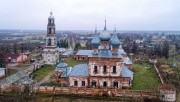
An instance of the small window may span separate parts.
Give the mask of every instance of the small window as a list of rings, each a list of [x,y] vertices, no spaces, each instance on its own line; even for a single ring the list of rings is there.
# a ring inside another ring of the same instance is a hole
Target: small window
[[[85,86],[85,81],[82,81],[82,86]]]
[[[74,81],[74,86],[78,86],[78,82],[76,81]]]
[[[51,34],[52,33],[52,29],[50,28],[49,27],[49,32],[47,33]]]
[[[107,68],[106,65],[104,65],[103,70],[104,74],[105,73],[107,72]]]
[[[97,67],[98,66],[94,66],[94,73],[97,73],[98,72]]]
[[[116,66],[113,66],[113,73],[116,73]]]
[[[116,80],[113,85],[114,87],[118,87],[118,82]]]
[[[92,81],[92,86],[95,87],[96,87],[96,81]]]
[[[107,87],[107,82],[105,80],[103,83],[104,88],[105,87]]]
[[[129,80],[129,85],[131,85],[131,80]]]
[[[49,37],[48,42],[48,46],[52,45],[51,44],[51,39]]]

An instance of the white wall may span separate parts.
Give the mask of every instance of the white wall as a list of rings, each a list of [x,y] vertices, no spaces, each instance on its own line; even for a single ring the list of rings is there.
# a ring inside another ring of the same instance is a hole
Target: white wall
[[[5,76],[5,68],[4,70],[0,70],[0,77]]]

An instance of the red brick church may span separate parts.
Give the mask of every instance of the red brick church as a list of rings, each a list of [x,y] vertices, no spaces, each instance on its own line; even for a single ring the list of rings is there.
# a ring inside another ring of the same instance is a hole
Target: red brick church
[[[132,86],[133,76],[134,73],[131,71],[132,65],[132,61],[128,58],[127,54],[121,47],[121,43],[117,36],[116,31],[114,31],[112,37],[111,34],[107,31],[106,24],[106,19],[104,29],[100,34],[100,35],[97,34],[97,30],[95,30],[95,33],[93,38],[91,42],[92,50],[88,51],[84,51],[86,52],[86,57],[88,57],[88,64],[80,64],[73,67],[68,67],[68,65],[62,61],[56,68],[56,74],[57,78],[56,78],[60,83],[65,84],[70,87],[95,87],[99,88],[103,87],[110,88],[127,88]],[[84,56],[83,51],[82,51],[77,54]],[[81,58],[81,56],[78,57]]]

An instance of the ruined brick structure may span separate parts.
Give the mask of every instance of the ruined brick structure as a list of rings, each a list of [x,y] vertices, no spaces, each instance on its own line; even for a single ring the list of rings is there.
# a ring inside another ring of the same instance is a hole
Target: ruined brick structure
[[[73,67],[68,67],[63,61],[57,66],[55,72],[56,70],[57,81],[58,81],[63,84],[66,84],[66,86],[73,87],[93,87],[102,88],[100,87],[107,88],[127,88],[131,87],[133,79],[133,74],[135,74],[131,71],[132,67],[132,61],[127,57],[127,53],[121,48],[121,43],[118,38],[116,34],[116,30],[114,31],[112,37],[111,34],[107,31],[106,26],[106,20],[105,22],[105,26],[103,31],[98,35],[96,30],[93,38],[91,42],[92,50],[82,50],[77,53],[77,55],[76,59],[80,60],[84,60],[86,59],[82,59],[85,55],[88,59],[88,64],[80,64]],[[62,66],[65,65],[67,66]]]

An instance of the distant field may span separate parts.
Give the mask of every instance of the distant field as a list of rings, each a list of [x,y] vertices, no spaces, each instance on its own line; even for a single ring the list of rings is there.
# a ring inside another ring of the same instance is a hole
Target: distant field
[[[139,90],[152,91],[156,91],[158,86],[160,83],[160,81],[156,71],[155,72],[155,67],[154,69],[153,65],[146,63],[142,63],[144,64],[133,64],[134,76],[133,84],[132,89],[135,90]]]

